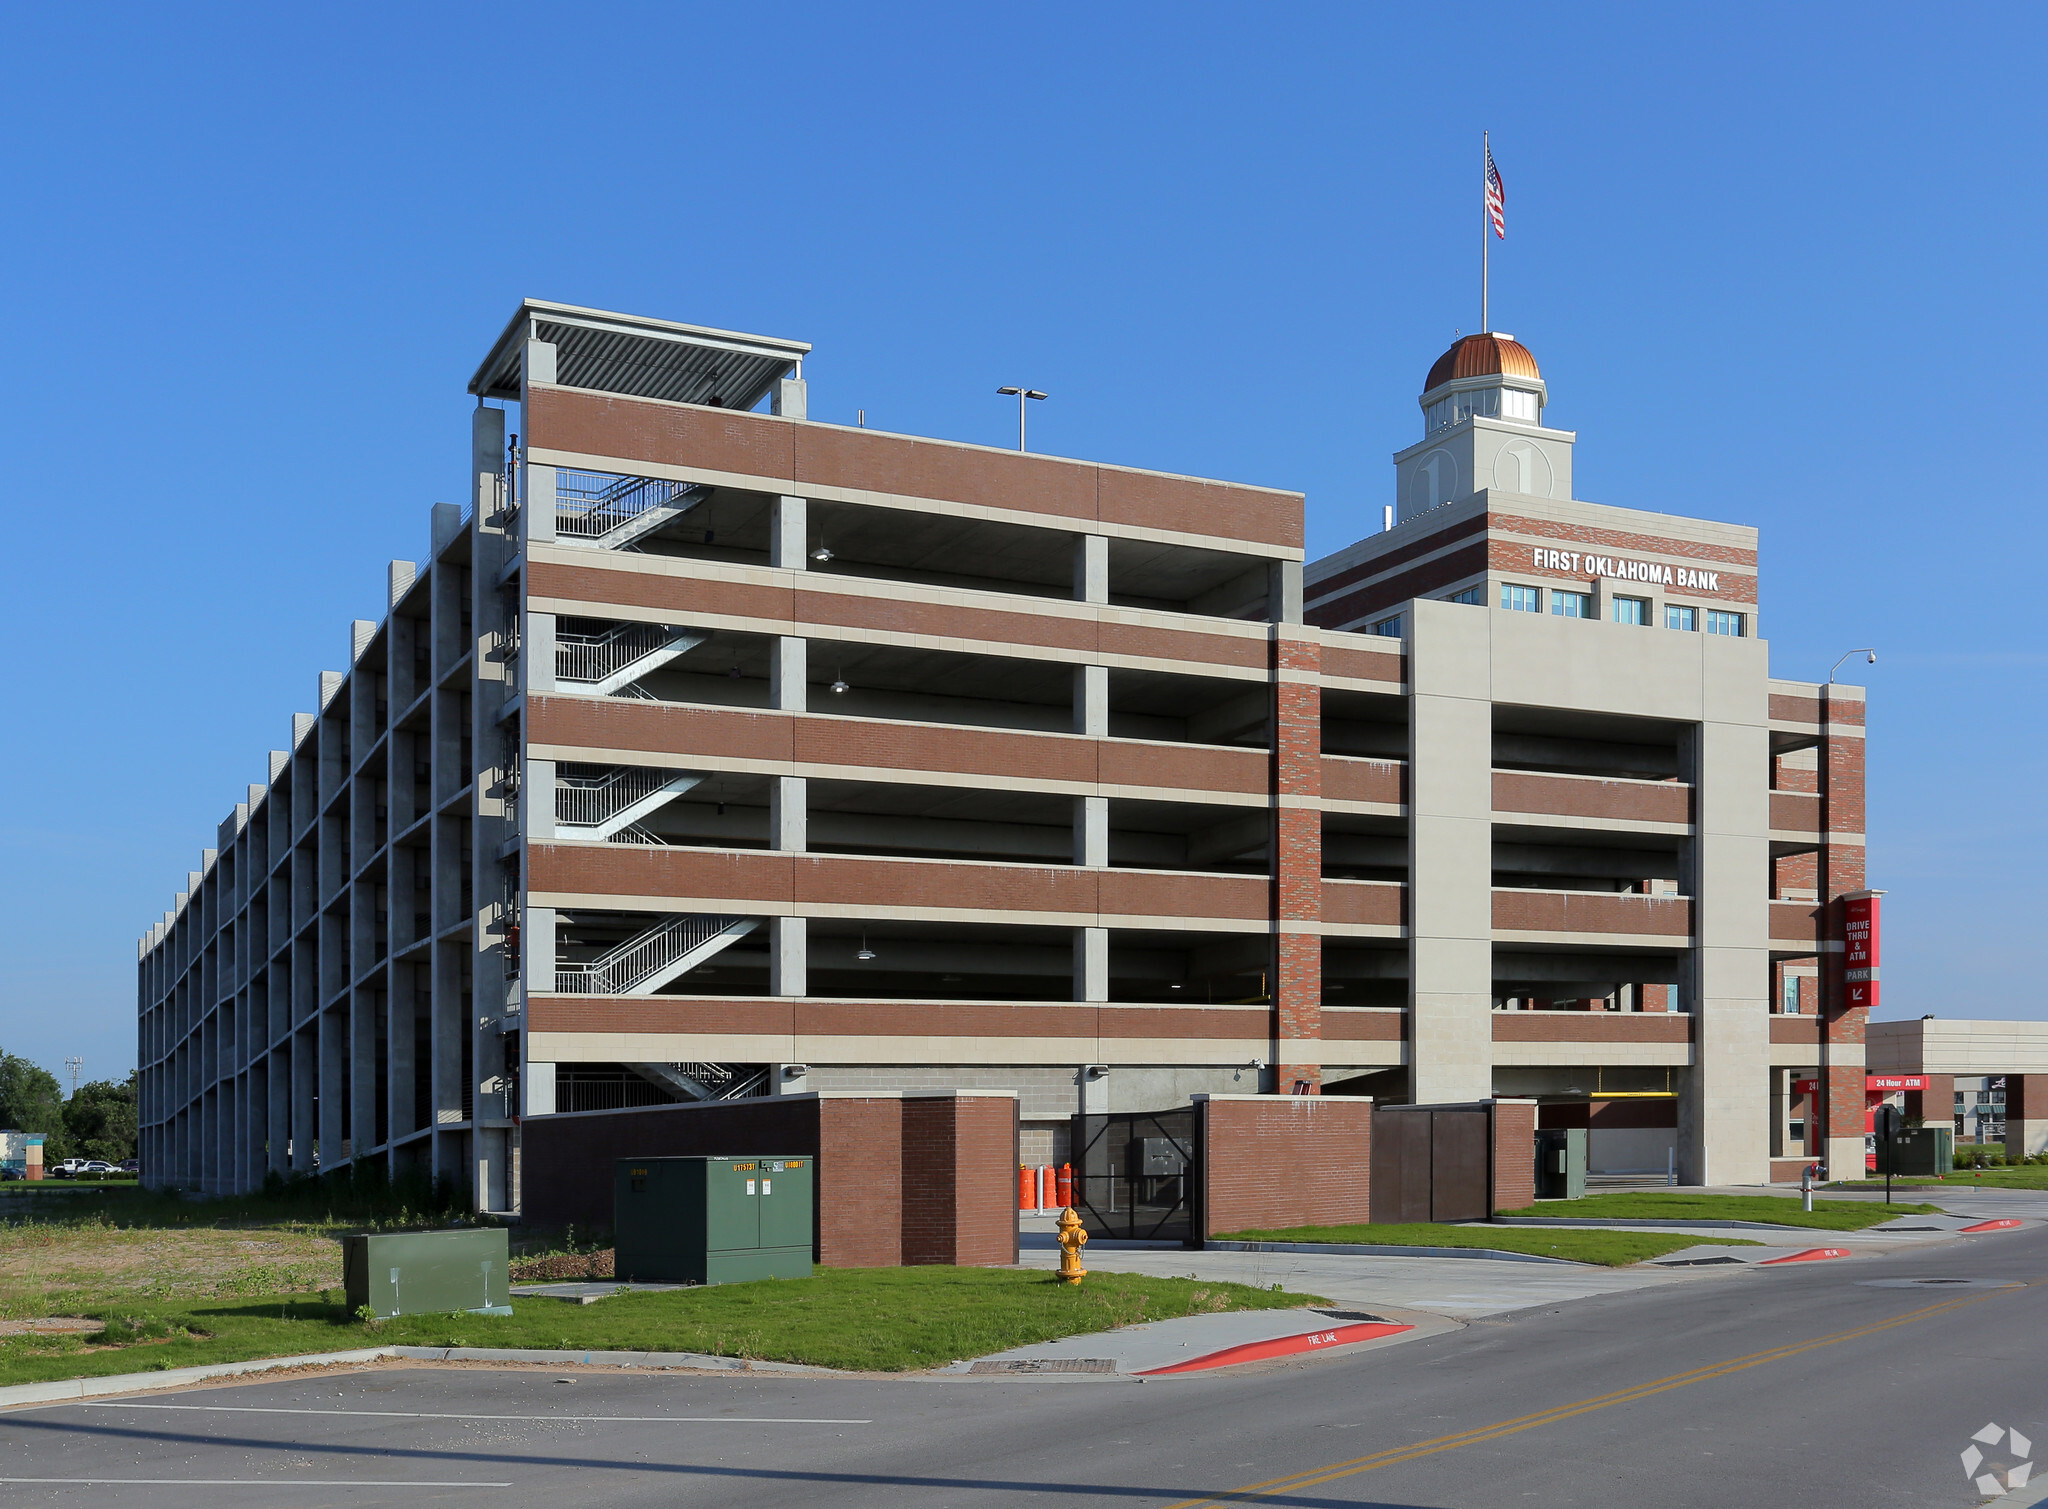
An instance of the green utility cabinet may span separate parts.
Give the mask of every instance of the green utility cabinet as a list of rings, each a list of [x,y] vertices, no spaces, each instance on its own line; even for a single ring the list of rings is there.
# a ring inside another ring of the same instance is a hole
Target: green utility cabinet
[[[367,1305],[379,1319],[412,1314],[444,1314],[453,1312],[510,1315],[508,1237],[503,1228],[352,1236],[344,1238],[344,1287],[351,1314]]]
[[[1891,1174],[1896,1175],[1946,1175],[1953,1172],[1953,1128],[1945,1124],[1915,1127],[1903,1127],[1896,1132],[1890,1147]],[[1886,1140],[1880,1136],[1876,1141],[1877,1174],[1886,1173]]]
[[[1539,1130],[1536,1134],[1536,1199],[1576,1199],[1585,1196],[1588,1130],[1582,1128]]]
[[[759,1156],[678,1157],[619,1159],[615,1174],[614,1229],[616,1276],[625,1281],[715,1284],[774,1278],[801,1278],[812,1276],[815,1159]]]

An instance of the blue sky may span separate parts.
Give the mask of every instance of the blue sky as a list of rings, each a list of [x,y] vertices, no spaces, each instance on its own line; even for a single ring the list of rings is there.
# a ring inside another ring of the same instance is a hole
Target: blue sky
[[[1841,651],[1873,644],[1872,883],[1889,888],[1886,1016],[2043,1015],[2031,968],[2041,904],[2043,492],[2039,8],[1506,6],[820,6],[12,7],[2,15],[0,284],[12,301],[0,371],[9,561],[0,917],[0,1047],[114,1076],[133,1063],[133,949],[328,667],[344,664],[348,619],[380,614],[385,561],[424,553],[429,503],[460,498],[470,371],[525,294],[809,340],[812,417],[1003,445],[1015,416],[998,383],[1034,383],[1033,449],[1304,489],[1318,552],[1374,529],[1429,360],[1477,320],[1478,134],[1490,127],[1509,193],[1510,238],[1495,256],[1494,321],[1533,347],[1551,387],[1550,420],[1579,431],[1578,494],[1596,501],[1753,523],[1763,529],[1765,621],[1779,675],[1819,678]]]

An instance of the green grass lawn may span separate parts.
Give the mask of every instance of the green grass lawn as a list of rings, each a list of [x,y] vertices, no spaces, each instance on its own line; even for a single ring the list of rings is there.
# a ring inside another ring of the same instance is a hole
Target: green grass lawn
[[[1746,1196],[1643,1192],[1619,1192],[1566,1201],[1548,1201],[1525,1209],[1499,1212],[1503,1215],[1552,1217],[1566,1219],[1747,1220],[1822,1230],[1857,1231],[1901,1215],[1934,1213],[1932,1205],[1815,1199],[1812,1213],[1805,1213],[1797,1199],[1777,1196]]]
[[[1618,1231],[1390,1223],[1243,1231],[1223,1235],[1219,1240],[1476,1248],[1531,1254],[1605,1266],[1624,1266],[1662,1256],[1701,1243],[1701,1238],[1689,1235],[1663,1235]],[[1722,1242],[1716,1237],[1715,1245],[1760,1245],[1744,1241]]]
[[[2038,1165],[1988,1167],[1980,1170],[1955,1170],[1939,1181],[1929,1176],[1894,1176],[1893,1189],[1916,1188],[1933,1190],[1981,1188],[2048,1189],[2048,1166]],[[1837,1181],[1829,1187],[1851,1189],[1884,1189],[1883,1176],[1873,1176],[1853,1181]]]
[[[1317,1296],[1186,1279],[1094,1272],[1078,1287],[1066,1287],[1045,1272],[932,1266],[894,1269],[818,1269],[811,1279],[758,1282],[654,1294],[622,1294],[585,1307],[544,1299],[515,1299],[512,1317],[469,1315],[404,1317],[367,1325],[347,1317],[338,1295],[119,1304],[78,1311],[108,1321],[108,1330],[79,1337],[17,1336],[0,1341],[0,1384],[116,1374],[386,1345],[572,1350],[685,1351],[858,1370],[893,1371],[927,1368],[1014,1347],[1141,1322],[1224,1311],[1292,1307],[1321,1302]]]

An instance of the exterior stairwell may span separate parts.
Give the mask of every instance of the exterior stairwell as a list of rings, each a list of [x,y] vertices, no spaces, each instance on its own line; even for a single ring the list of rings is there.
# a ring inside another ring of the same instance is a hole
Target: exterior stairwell
[[[643,819],[706,778],[700,773],[618,766],[565,765],[558,767],[555,792],[556,831],[563,837],[659,844],[661,840],[640,825]]]
[[[702,643],[706,634],[670,625],[619,622],[596,634],[564,630],[557,632],[556,682],[603,695],[645,695],[632,684]]]
[[[710,489],[696,484],[564,470],[557,477],[556,539],[561,543],[582,548],[614,550],[634,548],[637,541],[686,513],[710,495]]]
[[[653,1084],[689,1100],[716,1101],[737,1099],[762,1093],[767,1086],[768,1070],[757,1066],[698,1063],[627,1063],[625,1067]]]
[[[691,969],[713,957],[759,926],[759,918],[704,915],[673,915],[591,961],[556,963],[554,988],[561,994],[617,996],[649,996]]]

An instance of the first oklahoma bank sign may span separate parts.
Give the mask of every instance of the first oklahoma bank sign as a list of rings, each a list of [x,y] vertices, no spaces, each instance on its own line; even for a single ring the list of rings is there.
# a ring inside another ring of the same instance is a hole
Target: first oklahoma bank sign
[[[1720,590],[1719,573],[1637,559],[1628,559],[1534,547],[1532,551],[1532,564],[1536,569],[1566,572],[1571,575],[1672,586],[1697,591],[1716,592]]]

